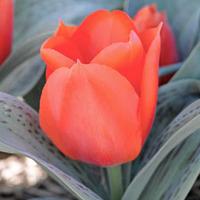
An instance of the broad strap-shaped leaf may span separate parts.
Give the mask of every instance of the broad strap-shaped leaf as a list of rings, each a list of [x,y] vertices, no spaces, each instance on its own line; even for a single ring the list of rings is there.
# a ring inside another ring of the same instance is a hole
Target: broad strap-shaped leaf
[[[186,140],[178,146],[164,159],[151,178],[141,196],[139,199],[143,200],[147,200],[151,199],[158,200],[162,199],[165,200],[181,200],[185,199],[188,193],[192,187],[194,183],[200,172],[200,131],[198,130]]]
[[[165,141],[161,141],[162,136],[161,133],[179,113],[187,106],[196,100],[200,98],[200,81],[189,79],[184,80],[180,80],[166,84],[160,88],[157,109],[156,116],[152,130],[146,143],[141,154],[136,161],[133,161],[132,172],[134,176],[155,154],[158,151]]]
[[[131,183],[125,193],[123,197],[123,200],[130,200],[128,199],[136,200],[140,199],[143,192],[145,188],[148,184],[153,175],[157,170],[159,166],[164,160],[169,153],[176,147],[184,141],[195,132],[200,129],[200,100],[198,100],[192,104],[179,114],[171,123],[162,133],[159,133],[163,136],[162,140],[166,141],[165,142],[149,162],[140,170]]]
[[[167,84],[160,87],[159,92],[158,103],[157,107],[156,116],[154,123],[152,132],[150,136],[154,138],[160,134],[163,130],[184,108],[196,100],[200,98],[200,82],[199,80],[189,79],[185,79],[183,80],[179,80],[175,82],[171,82]]]
[[[3,64],[0,69],[0,91],[8,93],[17,96],[22,96],[29,92],[34,86],[38,81],[42,75],[44,71],[44,64],[40,58],[39,54],[39,50],[42,43],[42,42],[51,34],[47,33],[46,34],[42,34],[32,39],[18,47],[16,51],[14,50],[10,57]]]
[[[87,185],[92,185],[89,179],[88,180],[86,174],[79,166],[76,162],[68,159],[60,153],[42,132],[39,126],[38,121],[38,114],[34,111],[27,105],[21,101],[11,96],[4,93],[0,93],[0,151],[19,154],[30,157],[44,167],[49,173],[53,177],[65,187],[75,194],[79,199],[84,200],[95,200],[102,199],[79,181],[83,179]]]
[[[176,36],[176,39],[179,51],[181,55],[181,59],[185,59],[190,53],[199,40],[200,39],[199,35],[200,27],[200,1],[198,0],[190,0],[189,4],[187,0],[175,0],[177,1],[171,0],[127,0],[125,4],[125,10],[132,16],[136,13],[138,9],[147,4],[156,3],[158,6],[160,10],[165,10],[169,19],[171,25]]]
[[[195,180],[200,172],[200,132],[199,130],[178,146],[164,159],[147,185],[140,199],[148,199],[153,197],[155,200],[160,198],[168,200],[169,199],[184,199],[187,194],[192,186]],[[200,105],[198,101],[185,109],[184,113],[183,118],[177,117],[175,122],[177,123],[174,130],[168,126],[167,130],[161,133],[160,132],[154,141],[152,138],[151,144],[153,144],[146,150],[146,155],[144,151],[144,156],[141,164],[144,165],[154,155],[165,142],[169,138],[175,129],[179,129],[178,122],[179,121],[184,119],[183,123],[186,123],[193,117],[200,114]]]
[[[171,64],[172,65],[167,65],[164,67],[160,67],[159,70],[159,77],[161,77],[171,74],[173,75],[175,73],[181,68],[182,64],[180,61],[179,63]]]
[[[99,1],[95,0],[92,1],[88,0],[83,1],[81,0],[57,0],[59,1],[53,0],[33,0],[29,1],[25,0],[16,0],[15,3],[15,46],[22,43],[28,39],[32,38],[39,34],[49,31],[54,30],[57,26],[59,21],[62,20],[68,24],[75,24],[79,23],[83,18],[92,12],[96,10],[104,8],[105,9],[111,9],[122,8],[123,0],[103,0]]]
[[[173,77],[170,81],[174,81],[182,79],[190,78],[191,79],[200,79],[200,46],[200,41],[195,48],[194,48],[189,56],[186,60],[182,65],[180,69]]]

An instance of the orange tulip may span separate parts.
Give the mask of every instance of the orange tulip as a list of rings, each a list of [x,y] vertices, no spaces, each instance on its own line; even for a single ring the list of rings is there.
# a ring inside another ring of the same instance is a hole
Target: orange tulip
[[[115,11],[111,12],[104,10],[100,10],[95,12],[87,17],[78,27],[70,26],[65,26],[62,22],[54,35],[45,41],[41,48],[41,55],[47,66],[47,81],[42,93],[40,103],[40,123],[43,130],[58,148],[67,156],[73,159],[102,166],[109,166],[124,163],[133,160],[138,156],[150,130],[153,120],[156,106],[158,83],[158,69],[160,49],[160,34],[161,24],[155,28],[149,29],[150,35],[140,38],[137,33],[132,20],[127,14],[121,11]]]
[[[155,4],[151,4],[143,7],[137,12],[133,19],[134,23],[140,35],[148,35],[148,29],[151,28],[156,27],[161,23],[159,22],[163,22],[163,26],[161,32],[161,47],[160,62],[160,66],[167,65],[174,63],[178,61],[178,56],[175,39],[174,35],[170,26],[168,22],[167,17],[165,12],[158,12],[157,8]]]
[[[11,0],[0,0],[0,64],[2,64],[9,54],[11,50],[12,44],[13,26],[13,1]]]

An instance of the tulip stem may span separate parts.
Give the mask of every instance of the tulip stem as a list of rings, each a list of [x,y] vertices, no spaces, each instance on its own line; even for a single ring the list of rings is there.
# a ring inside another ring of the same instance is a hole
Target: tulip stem
[[[113,200],[120,200],[122,196],[123,192],[122,179],[122,175],[121,166],[119,165],[120,166],[108,167],[107,170],[109,182],[110,187],[111,197],[110,199]]]

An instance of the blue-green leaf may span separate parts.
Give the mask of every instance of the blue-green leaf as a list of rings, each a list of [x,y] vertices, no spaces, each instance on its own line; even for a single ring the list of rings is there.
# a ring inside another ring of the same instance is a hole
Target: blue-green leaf
[[[54,30],[58,24],[61,19],[65,22],[69,24],[75,24],[79,23],[83,18],[92,12],[98,9],[111,9],[122,8],[123,0],[92,0],[94,1],[88,0],[56,0],[33,0],[29,1],[25,0],[16,0],[15,9],[15,45],[22,43],[27,40],[37,35],[45,32]]]
[[[169,155],[168,159],[175,158],[169,154],[170,152],[184,141],[188,141],[192,137],[195,132],[200,130],[200,100],[198,100],[192,104],[188,107],[176,117],[173,121],[164,131],[160,133],[160,139],[163,143],[156,153],[152,158],[137,174],[129,186],[124,195],[122,199],[127,200],[131,199],[133,200],[146,199],[153,198],[157,200],[159,199],[163,199],[167,200],[172,199],[180,200],[184,199],[193,183],[195,179],[200,171],[200,167],[196,167],[200,165],[200,157],[198,153],[197,163],[195,165],[195,173],[191,176],[187,177],[190,183],[188,186],[187,190],[182,190],[185,189],[185,181],[182,181],[181,184],[175,185],[179,180],[172,178],[168,183],[164,184],[165,182],[162,183],[162,179],[159,179],[162,174],[161,172],[160,175],[158,170],[160,165],[162,165],[162,169],[165,170],[165,173],[170,173],[171,177],[173,177],[174,168],[176,167],[181,169],[181,165],[177,162],[176,165],[169,165],[168,169],[163,167],[165,167],[164,159]],[[189,156],[191,152],[187,151],[184,155],[178,152],[175,153],[176,159],[188,161],[183,164],[186,169],[193,161],[189,162],[188,160]],[[148,190],[149,186],[153,180],[155,173],[155,178],[160,180],[159,184],[162,184],[162,187],[156,192],[158,185],[154,185],[153,192],[152,189]],[[195,155],[199,151],[200,137],[198,137],[196,141],[196,145],[192,146],[192,155]],[[168,185],[172,189],[170,190],[166,190]],[[172,188],[172,183],[175,188]],[[173,193],[173,198],[172,198],[171,193]],[[179,149],[183,147],[179,146]],[[169,191],[171,192],[169,197]],[[183,146],[188,148],[188,146]],[[156,143],[160,141],[156,141]],[[178,195],[177,190],[179,193]]]
[[[44,71],[44,64],[40,58],[39,51],[41,43],[51,34],[47,33],[46,34],[42,34],[30,39],[30,40],[26,42],[17,48],[6,61],[6,62],[1,65],[0,74],[0,91],[8,93],[17,96],[23,96],[29,92],[39,80],[42,75]]]
[[[172,81],[174,81],[182,79],[196,79],[200,80],[200,47],[200,41],[193,50],[189,56],[182,65],[179,71],[175,74],[171,80]]]
[[[77,162],[68,159],[62,154],[56,148],[43,133],[39,126],[37,113],[33,110],[27,105],[21,101],[11,96],[4,93],[0,93],[0,151],[5,152],[20,154],[31,158],[37,162],[45,168],[50,175],[66,188],[70,191],[81,200],[99,200],[103,199],[83,184],[83,181],[86,185],[97,187],[94,185],[92,185],[91,180],[87,178],[87,173],[81,167]],[[99,184],[98,187],[102,187]]]

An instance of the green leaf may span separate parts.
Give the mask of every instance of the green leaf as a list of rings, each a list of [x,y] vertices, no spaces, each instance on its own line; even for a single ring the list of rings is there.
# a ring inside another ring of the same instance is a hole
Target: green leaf
[[[200,79],[200,47],[200,41],[195,48],[193,50],[189,56],[183,64],[180,69],[173,77],[171,80],[171,81],[175,81],[177,80],[189,78],[194,79]]]
[[[180,200],[184,199],[192,186],[195,180],[200,172],[200,130],[198,130],[186,140],[178,146],[163,160],[161,164],[156,170],[153,176],[150,180],[142,194],[140,199],[151,199],[152,197],[156,200],[161,199],[167,199],[165,200],[171,199]],[[183,113],[177,117],[174,125],[175,129],[179,129],[181,125],[188,122],[192,118],[200,114],[200,105],[199,100],[184,110],[184,115]],[[166,140],[174,131],[173,127],[169,127],[166,131],[153,141],[152,140],[152,145],[151,149],[155,152],[160,148],[158,144],[164,144]],[[155,192],[155,188],[152,187],[156,185],[156,194]],[[180,122],[182,120],[182,124]]]
[[[9,95],[0,92],[0,151],[4,152],[20,154],[31,158],[43,166],[43,168],[47,170],[50,175],[66,188],[69,190],[81,200],[96,200],[101,198],[80,182],[81,180],[90,186],[92,184],[88,178],[87,180],[87,175],[85,171],[82,170],[76,162],[66,158],[66,157],[60,153],[42,132],[39,126],[37,113],[33,110],[27,105],[19,100]]]
[[[128,0],[125,4],[125,10],[132,16],[136,13],[138,9],[147,4],[156,3],[158,6],[160,10],[165,10],[169,19],[169,21],[172,27],[175,34],[176,38],[177,45],[180,53],[181,59],[185,59],[190,53],[199,40],[200,39],[199,35],[200,29],[200,1],[198,0],[191,0],[188,4],[188,0],[175,0],[177,1],[171,0],[162,1],[160,0]]]
[[[183,63],[174,63],[176,64],[166,65],[164,66],[159,68],[159,77],[161,77],[171,74],[173,75],[175,73],[181,68],[182,64]]]
[[[16,51],[14,51],[11,55],[1,67],[0,74],[0,91],[8,93],[17,96],[22,96],[28,93],[34,86],[38,81],[42,75],[44,71],[44,65],[39,55],[39,50],[42,43],[50,34],[48,33],[46,34],[42,34],[28,41],[19,47],[18,47]]]
[[[125,193],[122,199],[125,200],[130,200],[128,199],[136,200],[143,199],[143,196],[146,191],[145,188],[148,187],[149,181],[153,180],[152,177],[154,173],[158,173],[157,170],[159,166],[164,160],[169,153],[176,147],[183,142],[187,140],[189,136],[193,136],[193,133],[200,129],[200,100],[198,100],[192,104],[188,107],[176,117],[173,121],[164,131],[160,133],[160,140],[164,141],[162,146],[157,151],[157,152],[149,162],[140,170],[131,183]],[[182,191],[182,187],[180,192],[181,196],[186,196],[190,188],[188,186],[187,191]],[[176,199],[181,200],[185,198],[180,199],[176,192],[174,192],[178,189],[175,187],[173,188],[173,194],[175,195]],[[191,163],[186,161],[185,166],[187,167]],[[160,199],[158,195],[158,198],[154,196],[153,199]],[[194,176],[189,177],[194,181]],[[184,184],[179,184],[180,188]],[[177,157],[181,155],[177,153]],[[195,173],[196,177],[199,173]],[[197,147],[194,152],[196,153]],[[166,170],[170,170],[170,166],[169,168]],[[171,182],[169,184],[173,185]],[[200,140],[197,141],[200,143]],[[200,167],[199,170],[200,173]],[[158,175],[157,174],[156,179]],[[167,198],[162,198],[165,199]]]
[[[200,98],[200,81],[189,79],[184,80],[180,80],[173,82],[171,82],[161,87],[159,91],[159,95],[157,108],[156,115],[152,130],[145,145],[141,154],[136,161],[133,162],[132,167],[132,174],[134,175],[151,159],[162,145],[165,142],[160,140],[161,134],[160,134],[170,123],[184,108],[196,100]]]
[[[15,45],[17,45],[36,35],[49,31],[54,30],[57,26],[60,19],[69,24],[76,24],[80,22],[83,18],[95,10],[104,8],[107,9],[111,9],[122,8],[123,4],[123,0],[92,0],[94,1],[88,0],[75,0],[77,1],[71,0],[58,0],[60,1],[52,0],[33,0],[29,1],[25,0],[17,0],[15,6]]]
[[[188,193],[191,189],[194,183],[200,172],[200,131],[198,130],[191,136],[186,140],[178,146],[165,158],[157,169],[153,176],[148,183],[140,198],[142,200],[150,200],[148,199],[161,200],[159,199],[167,200],[171,199],[176,200],[181,200],[185,199]]]
[[[200,98],[200,80],[189,79],[185,79],[183,80],[179,80],[175,82],[171,82],[167,84],[160,87],[159,92],[157,108],[155,121],[154,122],[153,129],[151,135],[154,138],[181,112],[184,108],[196,100]]]

